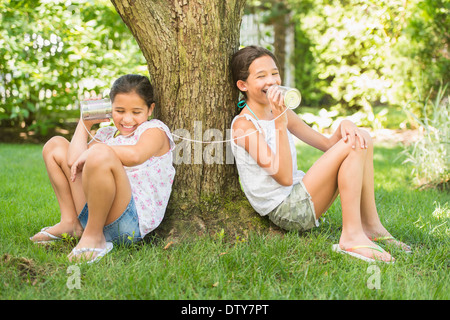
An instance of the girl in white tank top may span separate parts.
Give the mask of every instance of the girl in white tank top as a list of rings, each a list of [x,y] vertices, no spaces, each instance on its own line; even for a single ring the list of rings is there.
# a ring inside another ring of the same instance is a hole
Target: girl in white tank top
[[[373,145],[370,135],[347,120],[342,121],[336,131],[330,138],[315,131],[307,125],[291,110],[286,110],[282,93],[279,87],[281,80],[275,56],[269,51],[260,47],[250,46],[240,50],[233,55],[231,64],[234,83],[245,98],[237,104],[242,108],[241,114],[232,121],[232,147],[243,188],[248,200],[259,214],[271,216],[274,211],[283,211],[279,214],[284,217],[290,205],[296,208],[291,195],[293,188],[297,193],[296,184],[306,188],[304,193],[310,202],[316,220],[328,209],[339,193],[341,198],[343,227],[339,243],[332,246],[334,251],[356,257],[368,261],[378,260],[389,263],[395,260],[390,254],[374,243],[378,238],[387,241],[408,252],[412,251],[408,246],[392,237],[379,220],[375,203],[373,177]],[[292,135],[320,150],[325,152],[305,174],[297,169],[296,153]],[[289,219],[293,216],[288,213]]]

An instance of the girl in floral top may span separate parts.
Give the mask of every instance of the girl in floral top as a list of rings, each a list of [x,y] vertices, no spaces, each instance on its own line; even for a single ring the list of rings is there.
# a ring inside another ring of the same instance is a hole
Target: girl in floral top
[[[45,144],[43,151],[44,161],[61,210],[61,220],[58,224],[43,229],[30,239],[37,243],[45,243],[61,239],[61,235],[65,233],[82,238],[69,256],[70,261],[96,261],[112,249],[114,243],[128,243],[138,241],[158,226],[162,221],[170,195],[175,172],[172,162],[172,151],[175,145],[168,127],[157,119],[148,120],[154,109],[153,89],[147,77],[136,75],[125,75],[116,80],[111,89],[110,96],[113,108],[112,116],[115,127],[106,127],[99,129],[91,142],[87,143],[90,128],[93,124],[107,120],[80,120],[71,142],[61,137],[54,137]]]

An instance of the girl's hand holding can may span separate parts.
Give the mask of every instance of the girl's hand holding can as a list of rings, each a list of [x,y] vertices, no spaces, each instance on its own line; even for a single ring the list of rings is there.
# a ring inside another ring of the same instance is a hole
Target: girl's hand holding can
[[[285,111],[286,107],[284,103],[284,98],[282,92],[277,85],[272,85],[267,91],[267,96],[271,109],[274,118],[277,118],[276,122],[283,123],[287,125],[287,116],[285,112],[281,117],[278,117]]]
[[[81,117],[84,122],[87,126],[91,126],[94,124],[102,122],[108,122],[112,116],[112,105],[110,99],[93,98],[93,99],[84,100],[80,103],[80,107]]]

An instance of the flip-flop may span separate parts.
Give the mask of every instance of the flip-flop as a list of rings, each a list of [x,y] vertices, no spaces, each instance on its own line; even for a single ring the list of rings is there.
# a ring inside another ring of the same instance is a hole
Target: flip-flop
[[[106,242],[106,247],[102,249],[100,248],[82,248],[78,249],[74,248],[71,252],[72,256],[77,256],[86,252],[90,252],[97,253],[96,257],[94,259],[90,260],[84,260],[77,263],[78,264],[86,262],[86,263],[90,264],[96,262],[100,261],[99,260],[113,249],[113,243],[111,242]]]
[[[374,246],[363,245],[350,248],[346,249],[341,249],[339,244],[334,244],[331,249],[335,252],[343,254],[347,254],[356,258],[363,260],[367,262],[378,262],[378,261],[390,264],[395,262],[393,261],[385,261],[377,259],[370,258],[357,253],[352,251],[357,249],[366,248],[378,251],[382,253],[383,249],[379,246],[374,247]]]
[[[381,237],[374,237],[370,238],[370,240],[376,242],[389,241],[391,240],[396,241],[400,243],[404,243],[392,236],[383,236]],[[402,245],[395,245],[398,247],[404,251],[404,252],[409,254],[412,253],[411,247],[405,244],[403,244],[407,247],[403,247]]]
[[[62,240],[62,238],[51,234],[46,231],[48,229],[52,227],[45,227],[41,229],[36,235],[38,234],[42,234],[50,238],[49,240],[37,240],[35,241],[31,239],[35,236],[29,238],[33,243],[38,244],[46,244],[61,240]]]

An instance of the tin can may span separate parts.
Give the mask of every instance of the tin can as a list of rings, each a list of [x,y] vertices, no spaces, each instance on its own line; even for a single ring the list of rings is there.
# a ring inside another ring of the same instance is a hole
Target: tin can
[[[284,99],[285,106],[290,109],[294,109],[298,107],[300,105],[301,101],[301,95],[300,91],[294,88],[283,86],[278,86],[279,88],[282,92]]]
[[[86,100],[80,102],[80,106],[82,118],[84,120],[96,120],[101,119],[112,118],[112,105],[110,99],[101,99],[99,100]]]

